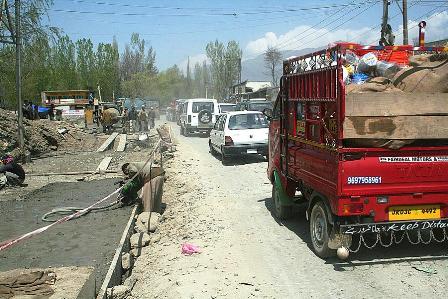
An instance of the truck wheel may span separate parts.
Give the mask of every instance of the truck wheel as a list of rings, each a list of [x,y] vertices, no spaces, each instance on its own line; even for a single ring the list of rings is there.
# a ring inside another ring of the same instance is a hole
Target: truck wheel
[[[313,207],[311,212],[310,221],[310,234],[313,248],[316,254],[317,255],[322,258],[327,258],[336,255],[336,250],[330,249],[328,246],[330,231],[331,230],[326,213],[326,209],[323,202],[319,201]]]
[[[293,207],[290,205],[284,205],[281,203],[280,196],[279,192],[274,183],[272,186],[272,198],[274,202],[275,211],[275,215],[277,219],[282,220],[286,220],[291,218],[293,214]]]

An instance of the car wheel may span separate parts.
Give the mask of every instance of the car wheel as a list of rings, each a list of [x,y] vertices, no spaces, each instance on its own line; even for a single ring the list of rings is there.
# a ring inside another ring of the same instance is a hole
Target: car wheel
[[[315,252],[319,257],[324,258],[335,256],[336,250],[331,249],[328,245],[330,234],[331,226],[328,220],[326,209],[323,202],[319,200],[313,207],[311,213],[309,226],[312,245]]]
[[[275,215],[277,219],[282,220],[286,220],[291,218],[293,214],[293,210],[292,206],[288,205],[283,205],[280,199],[280,194],[278,189],[275,185],[275,182],[272,186],[272,198],[274,202],[275,211]]]
[[[210,153],[214,156],[216,155],[216,150],[214,149],[212,144],[210,140],[209,143],[209,149]]]

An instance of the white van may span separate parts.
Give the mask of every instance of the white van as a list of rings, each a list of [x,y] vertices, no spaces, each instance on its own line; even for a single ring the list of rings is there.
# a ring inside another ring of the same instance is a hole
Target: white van
[[[188,99],[184,104],[182,113],[181,118],[180,130],[182,135],[187,136],[191,133],[197,132],[209,134],[214,125],[216,121],[216,117],[219,113],[217,100],[213,99]]]

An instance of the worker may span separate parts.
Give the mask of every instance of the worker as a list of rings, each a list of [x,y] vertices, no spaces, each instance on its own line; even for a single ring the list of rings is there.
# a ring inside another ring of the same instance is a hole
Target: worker
[[[152,167],[148,162],[145,166],[145,162],[136,162],[132,163],[126,163],[122,165],[122,170],[126,178],[120,182],[125,185],[121,191],[119,197],[122,203],[126,204],[126,205],[134,203],[138,198],[138,191],[148,182],[152,179],[161,175],[164,175],[164,170],[160,167]],[[139,174],[133,178],[136,173]],[[126,182],[131,179],[133,181]]]
[[[134,134],[136,125],[137,113],[135,107],[136,106],[132,106],[131,111],[130,111],[128,116],[130,128],[130,132],[131,130]]]
[[[152,107],[150,107],[149,116],[150,129],[153,129],[155,126],[155,117],[156,117],[154,108]]]
[[[148,115],[146,111],[145,110],[145,106],[142,106],[138,116],[139,124],[139,130],[142,131],[147,131],[148,129]]]
[[[20,164],[16,163],[14,159],[11,155],[6,155],[1,158],[0,171],[0,189],[6,186],[21,186],[25,179],[25,172]]]
[[[36,105],[34,105],[33,115],[33,119],[36,120],[40,120],[38,109],[38,106]]]
[[[55,105],[52,103],[50,106],[48,115],[49,115],[50,120],[53,121],[55,116]]]
[[[128,108],[124,108],[122,115],[122,127],[123,133],[129,133],[129,113]]]

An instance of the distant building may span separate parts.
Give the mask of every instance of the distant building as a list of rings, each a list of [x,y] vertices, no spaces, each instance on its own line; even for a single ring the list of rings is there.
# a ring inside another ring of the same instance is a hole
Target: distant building
[[[272,88],[272,83],[267,81],[251,81],[247,80],[240,83],[236,84],[232,86],[232,92],[230,98],[235,102],[242,100],[240,99],[260,98],[258,91],[265,90]],[[265,97],[264,95],[260,97]],[[266,92],[263,94],[266,95]]]
[[[429,42],[425,42],[425,46],[432,47],[443,47],[448,46],[448,39],[443,39],[441,40]]]

